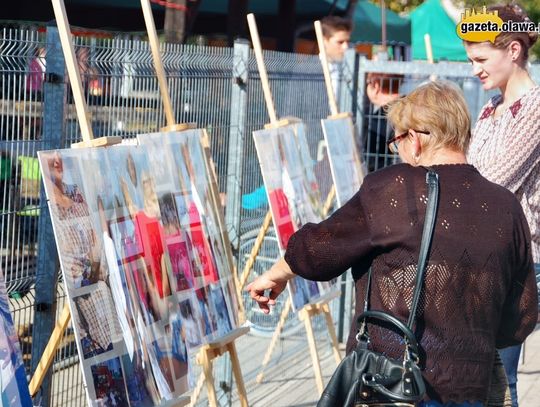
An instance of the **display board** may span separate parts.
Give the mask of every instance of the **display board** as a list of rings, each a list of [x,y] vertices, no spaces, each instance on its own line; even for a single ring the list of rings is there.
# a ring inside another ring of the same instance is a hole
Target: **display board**
[[[363,169],[356,142],[354,125],[350,117],[344,117],[342,118],[331,118],[321,120],[333,180],[336,190],[336,197],[339,208],[346,203],[359,189],[363,181],[365,172]]]
[[[195,132],[186,135],[181,133],[145,135],[141,146],[125,145],[103,148],[89,148],[38,152],[64,279],[67,289],[83,374],[90,405],[163,406],[186,392],[195,384],[192,375],[192,356],[200,345],[225,335],[236,327],[236,298],[231,273],[227,268],[214,210],[208,208],[208,177],[199,135]]]
[[[269,129],[254,131],[253,135],[274,224],[280,249],[284,251],[292,234],[306,223],[317,223],[323,220],[323,205],[313,168],[313,161],[310,156],[303,123],[296,123],[290,125]],[[337,289],[332,283],[312,282],[296,276],[288,284],[292,301],[293,309],[297,311],[307,304],[315,301],[328,292]]]

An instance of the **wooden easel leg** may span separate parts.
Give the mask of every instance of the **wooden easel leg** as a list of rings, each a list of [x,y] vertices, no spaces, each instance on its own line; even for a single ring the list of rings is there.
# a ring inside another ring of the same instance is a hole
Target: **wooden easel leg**
[[[326,218],[330,209],[332,206],[335,196],[335,185],[332,185],[331,190],[330,190],[323,207],[323,218]]]
[[[248,407],[247,394],[244,383],[243,378],[240,367],[238,356],[234,342],[227,345],[227,347],[230,356],[232,367],[233,372],[237,387],[241,407]]]
[[[238,287],[238,293],[240,299],[241,297],[241,291],[245,285],[248,279],[250,273],[264,240],[264,238],[272,220],[271,212],[269,210],[266,215],[262,225],[260,229],[253,247],[248,258],[241,275]]]
[[[271,342],[263,360],[260,373],[257,375],[256,382],[261,384],[263,377],[265,368],[269,362],[275,346],[284,326],[287,317],[291,309],[292,304],[290,296],[289,297],[282,311],[280,318],[273,335]]]
[[[63,336],[71,317],[69,307],[66,301],[64,305],[62,312],[59,319],[56,324],[51,336],[29,385],[29,390],[32,397],[37,393],[54,359],[57,350],[62,340]]]
[[[209,407],[218,407],[216,394],[212,369],[212,363],[206,351],[201,351],[202,362],[206,385],[208,395]]]
[[[324,314],[329,334],[331,339],[333,352],[337,365],[341,362],[342,358],[339,351],[338,341],[336,335],[333,321],[328,304],[325,304],[321,307]]]
[[[198,380],[191,396],[191,401],[189,405],[189,407],[194,407],[197,403],[199,396],[200,396],[205,379],[204,373],[200,373]]]
[[[299,312],[303,314],[303,316],[309,347],[313,365],[317,387],[320,395],[322,395],[324,388],[322,377],[322,373],[319,361],[315,340],[314,334],[311,322],[311,313],[304,309]]]

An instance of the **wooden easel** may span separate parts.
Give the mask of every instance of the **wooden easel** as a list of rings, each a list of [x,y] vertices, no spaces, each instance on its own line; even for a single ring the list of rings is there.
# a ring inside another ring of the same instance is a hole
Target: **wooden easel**
[[[52,0],[62,45],[65,56],[68,73],[72,87],[76,108],[81,130],[83,141],[72,145],[72,148],[107,146],[117,144],[122,141],[121,137],[105,137],[94,139],[90,122],[89,115],[84,98],[82,83],[76,60],[68,21],[63,0]],[[203,378],[213,389],[213,377],[211,373],[212,360],[219,354],[230,352],[234,372],[240,394],[240,399],[244,401],[242,406],[247,406],[247,398],[234,343],[235,339],[248,332],[250,328],[240,328],[235,330],[218,342],[205,345],[199,353],[203,354],[204,368]],[[194,128],[194,124],[174,124],[174,118],[167,85],[159,50],[159,45],[150,7],[148,0],[141,0],[147,26],[159,84],[164,103],[166,117],[168,125],[162,131],[179,131]],[[41,385],[52,363],[70,319],[71,314],[68,300],[64,307],[29,385],[30,395],[34,396]],[[187,405],[190,401],[190,397],[182,396],[166,404],[178,407]],[[215,172],[209,172],[214,178],[211,189],[213,203],[220,198],[215,196],[216,191]],[[232,265],[232,257],[228,255],[228,263]],[[212,169],[207,159],[206,165]],[[225,247],[230,251],[230,245]],[[215,399],[215,390],[213,394]]]
[[[90,114],[86,105],[80,73],[78,69],[73,43],[66,12],[63,0],[52,0],[53,9],[57,23],[59,34],[64,55],[68,74],[73,93],[76,111],[81,131],[82,141],[71,145],[72,148],[91,147],[99,147],[117,144],[121,142],[121,137],[102,137],[94,139],[93,133],[90,121]],[[29,384],[30,394],[33,398],[38,391],[49,369],[53,362],[55,355],[71,317],[69,305],[69,301],[66,301],[53,331],[34,374]]]
[[[321,61],[329,103],[331,113],[327,118],[327,120],[336,120],[349,118],[352,126],[352,113],[348,112],[341,112],[340,114],[336,101],[335,92],[333,88],[332,78],[330,74],[327,55],[324,43],[324,38],[321,24],[318,19],[314,24],[319,51],[319,56]],[[334,183],[330,192],[335,196],[336,192]],[[327,201],[328,207],[332,203]],[[338,204],[342,204],[339,201]]]
[[[324,314],[330,336],[332,340],[333,352],[337,363],[341,362],[341,357],[330,311],[327,303],[341,294],[337,291],[320,298],[317,303],[305,305],[299,312],[299,319],[304,321],[311,356],[318,390],[321,395],[324,388],[319,360],[311,319],[318,314]],[[277,117],[262,53],[262,49],[254,14],[248,14],[247,19],[257,63],[264,95],[271,123],[264,125],[265,129],[279,128],[293,123],[289,120],[278,120]],[[281,334],[287,317],[293,305],[290,296],[286,302],[262,363],[261,369],[255,381],[259,383],[263,380],[264,369],[269,362],[277,341]],[[270,212],[266,217],[251,254],[253,256],[248,260],[240,281],[244,284],[254,262],[254,258],[260,248],[266,230],[271,220]],[[327,200],[331,202],[332,198],[332,192]],[[325,208],[330,205],[325,202]]]
[[[242,407],[248,407],[247,395],[235,346],[235,340],[249,332],[249,327],[241,327],[234,330],[227,335],[214,342],[203,345],[196,357],[196,362],[204,367],[200,376],[197,385],[191,396],[190,405],[194,405],[199,396],[202,389],[202,384],[206,382],[209,405],[213,407],[218,407],[214,384],[213,369],[213,360],[225,353],[229,353],[232,367]],[[168,86],[162,62],[157,34],[149,0],[141,0],[141,4],[149,39],[153,59],[166,117],[167,125],[160,130],[166,132],[187,130],[196,128],[194,123],[182,123],[178,125],[175,121]],[[211,203],[217,216],[222,240],[226,253],[227,261],[235,282],[235,288],[238,284],[230,243],[226,232],[217,184],[217,177],[214,164],[211,158],[209,139],[207,133],[203,131],[202,143],[205,155],[205,165],[211,179],[210,186]],[[245,314],[242,301],[238,297],[240,319]]]
[[[342,358],[339,350],[339,346],[329,306],[329,302],[341,295],[340,291],[336,291],[322,297],[315,303],[304,306],[298,313],[299,319],[304,322],[311,357],[318,391],[322,394],[324,387],[316,343],[312,325],[311,319],[320,314],[324,315],[331,342],[332,351],[337,364],[341,362]],[[291,309],[292,303],[289,297],[286,302],[268,348],[261,365],[261,369],[256,378],[256,383],[261,383],[264,376],[264,370],[270,361],[274,349],[280,336],[287,317]]]

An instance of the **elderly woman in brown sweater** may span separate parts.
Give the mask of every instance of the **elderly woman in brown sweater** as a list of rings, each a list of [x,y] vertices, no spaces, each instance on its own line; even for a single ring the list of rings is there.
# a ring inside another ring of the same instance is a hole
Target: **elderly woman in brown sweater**
[[[325,281],[334,278],[351,268],[356,287],[356,316],[362,312],[368,269],[372,267],[371,309],[388,312],[403,321],[407,320],[414,287],[418,255],[427,201],[426,166],[439,174],[440,189],[437,219],[417,318],[416,335],[421,347],[421,364],[427,388],[424,404],[429,406],[450,403],[461,405],[483,405],[492,400],[493,390],[489,395],[496,348],[521,343],[534,328],[537,318],[537,298],[529,229],[520,204],[511,192],[485,179],[465,159],[470,137],[470,117],[461,91],[448,82],[433,82],[421,86],[391,106],[387,115],[395,130],[395,136],[389,143],[390,150],[398,153],[403,162],[368,175],[358,193],[328,219],[318,224],[307,224],[292,236],[283,259],[247,287],[251,294],[265,313],[295,274],[311,280]],[[370,323],[371,347],[393,358],[399,358],[402,353],[401,337]],[[356,324],[351,327],[347,351],[355,347]]]

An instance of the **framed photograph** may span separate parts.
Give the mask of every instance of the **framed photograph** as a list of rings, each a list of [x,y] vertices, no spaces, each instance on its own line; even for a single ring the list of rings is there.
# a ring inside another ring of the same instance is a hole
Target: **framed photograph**
[[[323,119],[321,122],[326,143],[331,172],[336,190],[336,196],[339,208],[348,201],[359,189],[362,183],[365,174],[356,142],[354,125],[350,117],[335,119]]]
[[[107,279],[107,267],[103,257],[103,250],[100,237],[100,228],[91,215],[85,188],[85,176],[80,160],[83,152],[72,150],[39,151],[38,156],[43,176],[44,185],[48,200],[63,276],[69,290],[78,289]]]
[[[233,329],[233,325],[231,322],[229,314],[230,305],[228,305],[224,295],[222,286],[220,283],[215,285],[209,285],[209,294],[210,304],[212,309],[212,313],[216,316],[217,334],[220,337],[224,336],[230,333]]]
[[[322,219],[322,203],[314,171],[314,164],[310,156],[303,123],[298,123],[278,128],[255,131],[253,135],[274,224],[277,234],[279,244],[281,251],[285,251],[288,242],[293,233],[308,222],[319,223]],[[318,285],[298,277],[290,281],[289,288],[290,294],[293,301],[293,309],[297,311],[307,304],[319,298],[321,293]]]
[[[201,320],[200,312],[198,312],[198,306],[192,292],[188,294],[180,296],[178,304],[179,310],[178,318],[179,316],[185,335],[185,342],[188,351],[192,351],[198,348],[203,342],[203,337],[204,335],[201,328],[204,324]]]
[[[73,299],[74,305],[74,319],[78,328],[78,336],[84,359],[99,355],[113,350],[113,344],[122,340],[122,335],[113,299],[109,287],[103,282],[98,282],[94,290],[90,293],[78,296]]]
[[[95,385],[95,397],[92,401],[92,405],[97,406],[126,406],[130,405],[122,367],[120,360],[117,356],[116,358],[90,366],[93,381]]]

